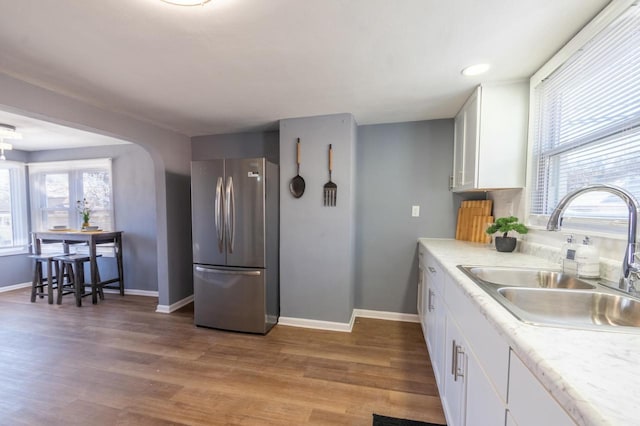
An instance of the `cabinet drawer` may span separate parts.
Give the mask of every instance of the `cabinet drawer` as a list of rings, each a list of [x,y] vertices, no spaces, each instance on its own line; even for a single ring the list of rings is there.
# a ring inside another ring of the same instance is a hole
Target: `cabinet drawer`
[[[575,424],[564,410],[546,390],[512,350],[511,350],[509,379],[508,410],[513,420],[520,426],[529,426],[550,425],[559,426]]]
[[[479,363],[495,389],[496,393],[505,401],[507,400],[507,392],[509,357],[509,346],[475,306],[463,293],[457,284],[447,275],[444,287],[445,301],[451,312],[462,330]]]

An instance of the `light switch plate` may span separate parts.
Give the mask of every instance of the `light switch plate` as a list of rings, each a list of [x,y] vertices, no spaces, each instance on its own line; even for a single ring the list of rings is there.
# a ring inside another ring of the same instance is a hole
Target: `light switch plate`
[[[419,205],[415,205],[413,206],[412,207],[412,217],[419,217],[420,213],[420,207]]]

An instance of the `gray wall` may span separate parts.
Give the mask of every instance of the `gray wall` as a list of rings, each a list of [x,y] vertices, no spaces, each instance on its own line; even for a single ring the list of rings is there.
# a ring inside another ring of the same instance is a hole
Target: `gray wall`
[[[86,148],[39,151],[30,153],[29,162],[38,162],[103,158],[112,158],[112,184],[114,193],[115,229],[124,231],[123,242],[125,287],[129,289],[148,290],[158,291],[157,278],[156,214],[155,183],[153,163],[148,153],[142,147],[132,144]],[[100,273],[103,278],[116,277],[115,262],[113,258],[100,259]]]
[[[156,205],[153,163],[148,153],[140,147],[132,144],[87,148],[52,150],[32,152],[24,152],[19,156],[11,156],[12,160],[27,162],[37,162],[71,160],[112,157],[112,178],[114,194],[115,228],[125,232],[123,239],[125,287],[129,289],[148,290],[157,291]],[[0,287],[31,281],[33,267],[32,260],[25,254],[0,257],[0,270],[4,271],[0,278]],[[99,259],[100,274],[105,279],[117,276],[114,258]]]
[[[279,163],[279,131],[270,131],[268,132],[254,132],[200,136],[192,138],[192,160],[203,160],[225,158],[242,158],[265,157],[270,161],[276,164]]]
[[[113,137],[141,145],[151,156],[154,166],[155,188],[148,188],[156,195],[157,255],[157,274],[160,305],[167,306],[182,300],[193,293],[191,265],[190,204],[188,200],[190,176],[191,145],[189,137],[119,113],[103,109],[79,100],[42,88],[7,75],[0,73],[0,109],[14,113]]]
[[[448,188],[448,178],[451,172],[453,148],[453,119],[403,123],[359,126],[358,133],[357,160],[358,164],[356,206],[357,210],[356,265],[356,297],[356,308],[405,313],[416,313],[417,270],[416,241],[418,237],[454,237],[456,212],[452,195]],[[420,217],[411,217],[411,205],[420,205]]]
[[[355,162],[356,124],[351,114],[337,114],[326,116],[288,119],[280,121],[280,216],[281,220],[280,261],[281,315],[285,317],[312,319],[345,323],[349,321],[354,307],[354,230],[353,215],[355,205],[354,184]],[[334,144],[334,165],[333,180],[338,186],[337,207],[324,207],[322,203],[323,186],[328,180],[328,143]],[[300,174],[306,181],[306,190],[302,197],[296,200],[289,192],[289,182],[296,174],[296,138],[301,138],[302,149]]]

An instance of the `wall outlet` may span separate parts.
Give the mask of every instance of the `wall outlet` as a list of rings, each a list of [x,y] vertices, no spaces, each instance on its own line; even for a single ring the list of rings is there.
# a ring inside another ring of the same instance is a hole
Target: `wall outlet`
[[[419,205],[415,205],[413,206],[412,207],[412,217],[419,217],[420,213],[420,207]]]

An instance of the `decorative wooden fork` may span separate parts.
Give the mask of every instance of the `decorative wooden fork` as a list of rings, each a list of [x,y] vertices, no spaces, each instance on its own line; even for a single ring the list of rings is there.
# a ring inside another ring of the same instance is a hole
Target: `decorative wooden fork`
[[[333,158],[332,143],[329,146],[329,181],[324,186],[324,206],[332,207],[336,206],[337,194],[337,185],[331,181],[332,175],[332,168]]]

